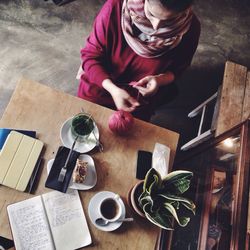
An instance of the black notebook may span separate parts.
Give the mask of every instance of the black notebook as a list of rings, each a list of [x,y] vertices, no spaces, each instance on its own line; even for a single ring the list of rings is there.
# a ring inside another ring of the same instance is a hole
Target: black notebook
[[[7,250],[8,249],[12,248],[13,246],[14,248],[14,241],[1,236],[0,237],[0,247],[2,247]]]
[[[138,153],[137,160],[136,177],[138,179],[142,180],[144,179],[146,174],[148,171],[152,166],[152,154],[151,152],[139,150]]]

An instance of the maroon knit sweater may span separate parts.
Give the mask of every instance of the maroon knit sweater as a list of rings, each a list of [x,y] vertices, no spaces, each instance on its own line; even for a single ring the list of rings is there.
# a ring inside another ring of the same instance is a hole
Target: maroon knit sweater
[[[137,81],[146,76],[151,75],[155,75],[171,71],[178,77],[190,64],[197,47],[200,34],[200,23],[194,14],[189,31],[184,35],[182,40],[178,46],[159,57],[155,58],[144,58],[136,54],[128,45],[124,37],[121,26],[121,12],[123,0],[107,0],[95,20],[92,31],[86,42],[85,47],[81,50],[82,66],[85,73],[81,76],[78,92],[78,96],[82,98],[104,106],[114,108],[114,104],[111,96],[102,86],[102,80],[110,78],[115,84],[124,86],[132,81]],[[150,97],[149,104],[150,106]]]

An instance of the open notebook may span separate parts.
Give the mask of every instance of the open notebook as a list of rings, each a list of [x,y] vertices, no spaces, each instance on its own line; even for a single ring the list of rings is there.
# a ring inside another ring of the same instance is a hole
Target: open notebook
[[[53,191],[33,198],[9,205],[7,209],[8,214],[16,250],[27,249],[42,249],[51,250],[55,249],[62,250],[68,250],[77,249],[88,245],[92,242],[86,219],[83,210],[79,195],[77,190],[69,190],[66,194],[57,191]]]

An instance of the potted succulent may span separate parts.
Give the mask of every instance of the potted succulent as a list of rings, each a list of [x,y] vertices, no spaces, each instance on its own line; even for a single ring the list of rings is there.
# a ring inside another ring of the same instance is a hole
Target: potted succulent
[[[160,174],[152,167],[147,173],[145,179],[140,184],[136,185],[136,187],[131,193],[130,198],[137,193],[137,200],[131,201],[133,208],[141,213],[140,215],[144,214],[146,218],[154,224],[164,229],[173,230],[173,225],[174,220],[182,227],[186,226],[190,220],[190,217],[179,215],[185,212],[190,211],[195,215],[195,204],[190,200],[182,196],[189,189],[190,183],[193,173],[188,171],[181,170],[170,172],[165,178],[161,178]],[[134,208],[136,202],[138,207]],[[138,196],[138,190],[140,194],[138,198]],[[141,185],[141,191],[139,190]]]

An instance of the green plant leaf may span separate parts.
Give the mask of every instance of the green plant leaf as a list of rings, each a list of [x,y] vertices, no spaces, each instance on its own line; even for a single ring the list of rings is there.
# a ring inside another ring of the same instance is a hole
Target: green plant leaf
[[[141,199],[146,196],[149,196],[151,194],[147,191],[144,191],[140,194],[139,199]]]
[[[187,203],[183,203],[185,202],[181,203],[183,206],[192,211],[195,216],[196,211],[196,207],[194,203],[192,201],[192,205],[190,205]]]
[[[177,171],[173,171],[168,174],[167,175],[163,180],[163,181],[167,181],[171,179],[174,180],[176,178],[178,179],[183,177],[190,176],[192,177],[193,175],[193,173],[189,171],[183,170],[175,170]]]
[[[173,230],[173,222],[172,217],[169,213],[165,214],[164,213],[160,213],[157,211],[156,211],[152,213],[151,209],[150,209],[149,205],[145,205],[143,208],[143,210],[145,214],[146,218],[154,224],[164,229],[169,230]]]
[[[167,202],[171,204],[175,201],[178,202],[185,207],[193,212],[194,215],[195,213],[195,211],[196,207],[194,203],[190,200],[186,198],[173,195],[172,195],[168,193],[166,194],[159,194],[159,196],[164,197],[167,201]]]
[[[152,196],[146,196],[141,199],[140,200],[141,207],[144,208],[142,207],[146,204],[150,204],[152,208],[154,203],[153,201],[151,197]]]
[[[169,173],[163,181],[160,176],[160,175],[156,170],[152,168],[148,172],[145,178],[143,186],[143,191],[138,199],[140,205],[144,212],[147,219],[156,225],[162,228],[169,230],[173,230],[173,223],[175,219],[179,225],[183,227],[186,226],[190,219],[189,217],[179,217],[177,212],[181,206],[195,213],[195,207],[194,203],[190,200],[183,197],[179,195],[185,192],[190,186],[190,180],[193,174],[192,172],[181,170],[176,171]]]
[[[168,191],[170,193],[177,194],[181,194],[188,190],[188,189],[190,186],[190,179],[192,178],[193,174],[193,173],[189,171],[179,170],[178,171],[174,171],[170,173],[166,176],[162,182],[163,187],[164,185],[164,190]]]
[[[184,217],[179,217],[180,224],[179,225],[183,227],[184,227],[189,223],[190,219],[190,217],[186,217],[182,216]]]
[[[154,186],[156,189],[161,183],[161,178],[158,172],[153,168],[152,168],[147,172],[144,182],[143,189],[144,193],[146,190],[151,193]]]
[[[175,209],[172,205],[168,203],[164,203],[164,208],[168,210],[172,216],[173,216],[180,226],[185,227],[188,223],[190,220],[190,218],[188,217],[180,217],[179,219]]]
[[[146,191],[144,192],[142,192],[139,197],[138,200],[139,204],[141,207],[142,209],[143,207],[143,205],[141,201],[144,200],[142,199],[148,196],[150,196],[150,194]]]
[[[157,192],[158,188],[159,179],[157,175],[155,175],[153,176],[154,180],[149,187],[147,191],[150,192],[148,193],[153,195]]]
[[[168,194],[162,194],[161,193],[157,194],[157,195],[161,201],[161,203],[165,203],[166,202],[171,204],[176,208],[174,209],[179,209],[179,202],[176,200],[168,199]]]

